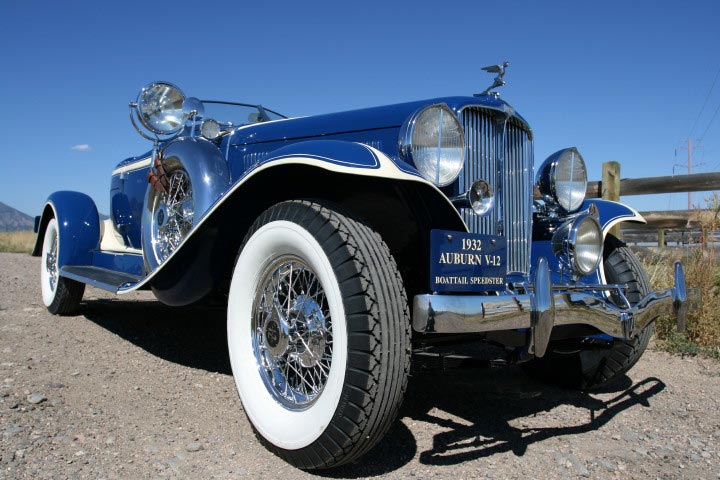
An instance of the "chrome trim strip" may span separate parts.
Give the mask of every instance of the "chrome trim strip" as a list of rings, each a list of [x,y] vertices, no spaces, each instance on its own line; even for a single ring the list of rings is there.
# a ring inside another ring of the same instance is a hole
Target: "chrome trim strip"
[[[151,166],[151,157],[145,157],[147,158],[140,159],[128,164],[113,170],[112,176],[120,175],[119,174],[137,170]]]

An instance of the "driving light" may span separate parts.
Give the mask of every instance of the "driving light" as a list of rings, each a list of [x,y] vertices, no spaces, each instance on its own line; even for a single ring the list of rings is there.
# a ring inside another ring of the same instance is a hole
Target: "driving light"
[[[219,123],[212,119],[207,119],[203,121],[200,130],[200,132],[203,137],[209,140],[213,140],[217,138],[220,134],[221,129]]]
[[[473,183],[468,191],[461,195],[451,199],[452,203],[458,208],[471,208],[475,214],[481,216],[490,212],[494,204],[494,196],[492,188],[485,180],[478,180]]]
[[[468,193],[471,207],[476,215],[484,215],[490,211],[494,203],[494,199],[493,190],[487,182],[483,180],[479,180],[473,183]]]
[[[584,160],[575,147],[571,147],[554,153],[545,160],[538,170],[536,181],[539,190],[544,200],[550,204],[557,204],[566,211],[571,212],[580,208],[585,198],[587,186],[587,172]]]
[[[600,225],[596,218],[587,214],[582,214],[561,226],[554,235],[552,241],[553,251],[565,264],[569,266],[578,274],[582,276],[592,273],[598,266],[602,257],[603,249],[603,237]]]
[[[184,128],[185,120],[183,113],[183,104],[185,97],[183,93],[178,87],[166,82],[155,82],[144,87],[138,96],[136,104],[137,116],[143,126],[152,132],[159,135],[173,135]]]
[[[463,166],[465,151],[465,145],[464,132],[461,124],[454,112],[446,104],[437,104],[423,108],[411,116],[404,124],[400,136],[400,155],[407,161],[415,166],[422,177],[440,187],[450,184],[457,178]]]

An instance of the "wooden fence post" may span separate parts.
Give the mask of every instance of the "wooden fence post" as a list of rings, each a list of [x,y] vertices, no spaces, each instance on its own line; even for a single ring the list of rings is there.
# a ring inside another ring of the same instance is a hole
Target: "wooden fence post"
[[[618,202],[620,199],[620,163],[612,161],[603,163],[602,168],[601,199],[610,200]],[[620,230],[618,225],[612,227],[609,233],[620,239]]]
[[[658,229],[658,247],[661,248],[665,247],[665,230],[663,229]]]

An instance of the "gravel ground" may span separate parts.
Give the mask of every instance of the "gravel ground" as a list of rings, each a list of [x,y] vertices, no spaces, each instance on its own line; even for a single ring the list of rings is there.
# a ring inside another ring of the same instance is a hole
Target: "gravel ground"
[[[39,290],[39,259],[20,254],[0,254],[0,478],[304,478],[312,476],[287,465],[261,447],[243,413],[231,376],[224,334],[223,310],[173,309],[158,304],[148,293],[137,293],[121,299],[89,287],[79,316],[53,318],[42,305]],[[531,380],[516,368],[421,373],[413,375],[400,418],[385,439],[359,463],[321,474],[326,477],[451,478],[720,478],[720,362],[701,358],[683,358],[649,350],[636,367],[612,389],[591,395],[544,386]]]

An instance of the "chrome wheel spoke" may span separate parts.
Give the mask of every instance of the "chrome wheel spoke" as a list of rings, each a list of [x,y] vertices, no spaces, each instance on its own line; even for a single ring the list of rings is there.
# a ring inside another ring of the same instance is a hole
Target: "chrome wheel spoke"
[[[173,171],[169,176],[167,192],[159,194],[156,198],[152,211],[153,219],[152,238],[156,256],[159,262],[165,261],[179,245],[192,227],[193,213],[193,194],[189,176],[183,169]]]
[[[316,401],[328,380],[332,358],[332,333],[329,310],[325,293],[317,276],[302,260],[292,256],[283,256],[268,265],[261,276],[253,306],[252,323],[253,347],[260,373],[266,387],[276,400],[288,409],[299,410],[306,408]],[[271,356],[271,361],[266,361],[265,356]]]
[[[56,231],[53,236],[51,245],[46,257],[46,262],[45,266],[48,273],[48,279],[50,286],[51,291],[54,291],[56,287],[58,279],[57,257],[58,255],[58,235]]]

